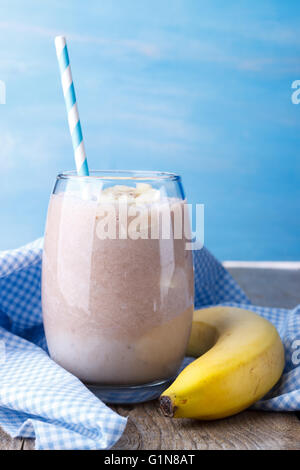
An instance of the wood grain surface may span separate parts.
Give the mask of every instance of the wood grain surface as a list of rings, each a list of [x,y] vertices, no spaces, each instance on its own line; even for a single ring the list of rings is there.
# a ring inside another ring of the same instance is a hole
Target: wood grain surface
[[[294,414],[259,412],[261,411],[247,411],[223,420],[204,422],[194,420],[165,418],[158,408],[157,403],[153,402],[132,407],[115,407],[116,411],[125,416],[129,416],[126,430],[114,449],[162,449],[166,450],[173,449],[180,449],[191,450],[200,449],[204,450],[237,449],[300,449],[300,422]]]
[[[156,401],[148,403],[131,406],[116,406],[112,408],[122,415],[128,416],[128,422],[125,432],[113,449],[121,449],[175,450],[184,449],[188,450],[203,449],[273,449],[292,450],[300,449],[300,421],[294,413],[277,413],[253,411],[246,411],[235,416],[218,421],[204,422],[193,420],[164,418]],[[253,304],[291,308],[300,303],[300,270],[265,269],[252,267],[248,268],[238,268],[230,267],[230,271],[247,293]],[[26,439],[11,439],[0,427],[0,450],[12,450],[19,449],[29,450],[34,449],[34,440]]]

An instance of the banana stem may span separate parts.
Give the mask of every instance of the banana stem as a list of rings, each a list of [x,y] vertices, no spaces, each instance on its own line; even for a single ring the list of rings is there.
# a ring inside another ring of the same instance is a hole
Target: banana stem
[[[174,415],[176,408],[173,404],[171,398],[167,396],[163,396],[159,398],[160,408],[161,409],[165,417],[174,417]]]

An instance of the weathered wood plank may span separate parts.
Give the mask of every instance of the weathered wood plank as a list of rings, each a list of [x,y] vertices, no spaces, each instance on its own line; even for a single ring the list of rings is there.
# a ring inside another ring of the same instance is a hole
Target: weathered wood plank
[[[227,267],[228,270],[244,290],[254,305],[284,308],[293,308],[300,303],[300,269],[275,269],[277,268],[268,269],[254,266],[245,268],[237,267]]]
[[[34,450],[35,448],[35,439],[24,439],[23,442],[23,449],[21,450]]]
[[[21,449],[23,440],[21,439],[13,439],[0,428],[0,450],[19,450]]]
[[[113,449],[128,450],[144,449],[153,450],[179,449],[192,450],[210,450],[261,449],[300,450],[300,423],[295,414],[275,413],[252,411],[246,411],[233,417],[217,421],[203,422],[194,420],[172,419],[165,418],[161,413],[156,402],[132,406],[119,406],[113,407],[117,412],[128,417],[128,423],[125,432]],[[1,437],[2,444],[1,449],[17,449],[21,447],[20,439],[3,441],[3,431]],[[24,450],[34,450],[34,440],[24,440]]]
[[[165,418],[158,408],[157,401],[145,404],[137,405],[131,408],[122,406],[115,407],[116,412],[129,417],[128,424],[126,430],[114,449],[139,449],[162,450],[169,449],[176,450],[183,449],[187,450],[206,449],[214,450],[223,449],[300,449],[300,423],[295,414],[275,413],[252,411],[246,411],[233,417],[217,421],[203,422],[194,420]]]

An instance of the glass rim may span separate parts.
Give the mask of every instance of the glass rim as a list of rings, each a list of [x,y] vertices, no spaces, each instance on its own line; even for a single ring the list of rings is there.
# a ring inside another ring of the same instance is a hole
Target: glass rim
[[[178,174],[169,172],[157,171],[131,170],[90,170],[89,176],[81,175],[77,174],[76,170],[70,170],[57,174],[57,180],[66,180],[70,179],[83,180],[89,180],[93,179],[98,180],[137,180],[142,181],[140,180],[175,181],[179,181],[180,177]]]

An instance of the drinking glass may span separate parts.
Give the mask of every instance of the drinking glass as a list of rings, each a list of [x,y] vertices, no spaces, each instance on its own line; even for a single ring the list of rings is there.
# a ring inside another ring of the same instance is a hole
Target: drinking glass
[[[58,175],[50,200],[46,225],[42,269],[42,300],[43,318],[48,349],[52,359],[81,380],[106,402],[123,403],[143,401],[158,396],[176,376],[184,356],[190,332],[193,312],[193,273],[192,252],[185,248],[190,233],[184,193],[180,176],[171,173],[130,171],[92,171],[89,176],[77,176],[75,172],[68,172]]]

